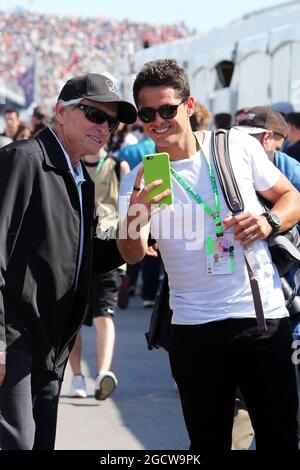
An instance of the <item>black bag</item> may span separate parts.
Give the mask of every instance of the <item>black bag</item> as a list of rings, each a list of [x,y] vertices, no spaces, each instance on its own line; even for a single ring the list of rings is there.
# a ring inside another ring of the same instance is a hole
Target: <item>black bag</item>
[[[299,231],[296,225],[286,232],[277,234],[268,238],[268,244],[272,259],[274,263],[277,267],[280,277],[286,276],[291,267],[295,264],[300,264],[300,238]]]
[[[171,331],[171,320],[173,312],[170,308],[169,303],[169,291],[168,278],[166,274],[163,280],[162,280],[156,296],[155,303],[151,317],[149,331],[145,333],[148,349],[151,350],[154,348],[162,347],[168,351],[169,350]]]
[[[290,317],[298,321],[300,317],[300,296],[296,294],[296,289],[291,287],[289,283],[287,278],[283,277],[281,279],[282,288],[284,295],[285,300],[286,302],[286,306],[289,312]]]

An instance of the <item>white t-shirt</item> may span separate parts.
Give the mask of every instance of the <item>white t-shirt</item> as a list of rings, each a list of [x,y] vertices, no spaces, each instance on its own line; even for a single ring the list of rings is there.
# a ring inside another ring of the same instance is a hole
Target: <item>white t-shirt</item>
[[[235,273],[209,276],[207,272],[205,242],[207,236],[215,234],[215,225],[212,219],[194,199],[173,177],[172,180],[173,204],[151,218],[151,234],[157,240],[164,264],[169,277],[170,293],[170,305],[173,310],[172,324],[200,324],[230,318],[255,318],[255,313],[248,275],[241,245],[235,241]],[[261,145],[256,139],[237,130],[233,129],[230,133],[230,150],[231,162],[245,206],[245,210],[260,214],[264,211],[254,191],[263,191],[272,187],[278,180],[280,172],[269,160]],[[206,163],[201,151],[189,158],[177,161],[171,161],[171,165],[198,193],[211,208],[215,208],[213,192]],[[259,282],[265,317],[270,319],[288,316],[277,270],[274,266],[274,275]],[[122,221],[126,216],[130,196],[139,165],[123,179],[120,190],[120,215]],[[202,148],[213,166],[210,150],[211,132],[206,131]],[[229,210],[226,204],[214,169],[221,202],[221,216],[222,220],[228,215]],[[271,259],[266,241],[264,243],[271,264]]]

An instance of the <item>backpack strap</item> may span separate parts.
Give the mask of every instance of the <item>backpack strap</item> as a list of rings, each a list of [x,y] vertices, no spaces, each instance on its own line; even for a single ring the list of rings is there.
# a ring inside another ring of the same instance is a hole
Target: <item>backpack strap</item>
[[[263,332],[267,330],[266,322],[265,320],[262,302],[259,285],[257,280],[248,261],[247,255],[244,251],[244,257],[246,264],[250,285],[254,306],[256,316],[257,326],[259,331]]]
[[[229,131],[222,129],[218,129],[212,133],[211,145],[212,147],[212,156],[216,170],[226,203],[230,210],[234,214],[244,211],[244,205],[233,171],[230,159],[229,148]]]
[[[244,211],[244,203],[237,184],[230,160],[229,143],[229,131],[222,129],[218,129],[212,133],[211,145],[214,164],[226,203],[232,214],[237,214]],[[258,281],[255,277],[250,264],[247,259],[247,255],[244,251],[244,255],[251,289],[258,327],[260,331],[266,331],[267,328],[264,316],[263,308]]]

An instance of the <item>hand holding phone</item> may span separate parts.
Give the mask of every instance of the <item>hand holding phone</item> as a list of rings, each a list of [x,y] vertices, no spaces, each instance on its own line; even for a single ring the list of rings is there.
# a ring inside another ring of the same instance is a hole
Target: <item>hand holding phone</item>
[[[156,180],[162,179],[163,183],[149,192],[147,195],[147,200],[148,200],[168,189],[171,191],[171,194],[167,196],[158,202],[159,205],[168,205],[172,204],[172,183],[170,171],[170,162],[168,153],[157,153],[143,156],[144,177],[145,185],[146,185]]]

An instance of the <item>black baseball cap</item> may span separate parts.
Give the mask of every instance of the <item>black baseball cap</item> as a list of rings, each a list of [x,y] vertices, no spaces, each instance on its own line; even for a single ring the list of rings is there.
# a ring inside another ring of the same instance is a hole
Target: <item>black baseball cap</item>
[[[287,133],[287,124],[284,118],[279,112],[275,111],[270,107],[264,106],[257,106],[248,110],[245,114],[241,116],[239,120],[239,125],[235,127],[242,130],[244,130],[250,134],[256,134],[265,132],[270,130],[277,134],[281,135],[282,137],[286,137]]]
[[[134,123],[137,118],[137,112],[135,106],[129,102],[121,100],[117,93],[116,87],[115,86],[111,79],[103,75],[92,73],[87,73],[89,74],[74,77],[67,81],[63,87],[59,95],[58,100],[69,101],[75,99],[84,98],[103,103],[109,103],[118,102],[118,112],[117,117],[119,121],[128,124]]]

